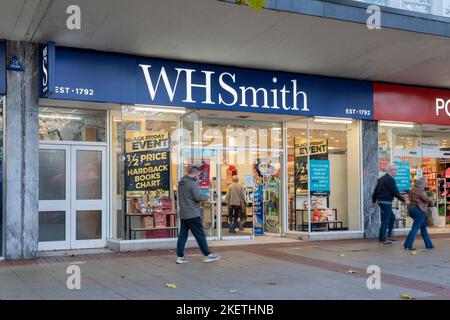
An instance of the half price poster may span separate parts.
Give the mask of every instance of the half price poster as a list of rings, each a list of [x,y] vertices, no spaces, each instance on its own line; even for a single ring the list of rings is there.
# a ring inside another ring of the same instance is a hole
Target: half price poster
[[[170,170],[169,133],[159,132],[126,131],[125,144],[126,161],[125,176],[126,191],[170,191]]]

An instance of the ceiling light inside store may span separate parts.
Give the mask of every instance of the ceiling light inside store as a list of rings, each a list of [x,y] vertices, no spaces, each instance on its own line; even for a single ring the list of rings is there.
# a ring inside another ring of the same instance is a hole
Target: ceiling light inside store
[[[82,120],[82,118],[81,117],[73,116],[54,115],[49,115],[41,114],[40,113],[39,118],[44,118],[59,119],[63,119],[78,120]]]
[[[186,112],[185,108],[169,107],[156,107],[148,105],[146,105],[136,104],[134,108],[136,111],[153,112],[174,113],[181,114],[185,114]]]
[[[394,122],[384,121],[380,121],[379,125],[380,124],[382,126],[392,127],[405,128],[412,128],[414,127],[414,123],[408,122]]]
[[[350,124],[352,123],[352,119],[346,118],[330,118],[318,117],[314,117],[314,122],[326,123],[345,124]]]

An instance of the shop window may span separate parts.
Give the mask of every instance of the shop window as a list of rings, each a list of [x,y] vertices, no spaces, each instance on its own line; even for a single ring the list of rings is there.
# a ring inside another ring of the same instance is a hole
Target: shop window
[[[106,111],[80,109],[66,108],[40,107],[39,110],[39,137],[41,141],[69,141],[92,142],[106,142]]]
[[[360,138],[358,121],[347,119],[335,119],[330,118],[322,122],[322,118],[303,119],[287,123],[288,153],[288,168],[289,176],[288,187],[289,217],[288,226],[291,231],[323,232],[328,231],[361,231],[360,190],[361,186],[359,165],[360,161],[360,153],[359,144]]]
[[[175,190],[178,179],[177,168],[177,151],[172,149],[175,144],[173,137],[177,132],[180,120],[179,113],[164,112],[164,110],[133,106],[123,106],[121,111],[112,111],[112,166],[113,174],[112,181],[114,202],[112,206],[113,228],[113,233],[117,239],[148,239],[177,237],[177,224]]]
[[[399,189],[404,194],[408,193],[416,178],[424,177],[428,181],[427,194],[434,199],[441,219],[440,225],[435,228],[444,228],[449,225],[450,217],[449,193],[450,187],[450,131],[448,127],[444,126],[410,124],[381,121],[379,125],[379,170],[380,176],[384,174],[386,166],[392,162],[397,164],[398,172],[395,178]],[[394,228],[411,228],[413,220],[408,217],[406,206],[395,199],[393,203],[394,212],[396,217]]]

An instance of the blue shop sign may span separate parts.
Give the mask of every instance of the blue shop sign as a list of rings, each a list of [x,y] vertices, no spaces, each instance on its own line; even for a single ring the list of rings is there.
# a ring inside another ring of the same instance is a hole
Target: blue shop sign
[[[45,75],[45,65],[54,59],[54,69],[49,75],[50,79],[43,79],[41,83],[49,83],[51,87],[41,86],[41,96],[55,99],[76,100],[111,103],[136,104],[224,110],[296,115],[309,115],[368,119],[373,120],[373,87],[371,82],[281,72],[277,72],[222,66],[190,63],[117,54],[61,48],[56,47],[54,57],[47,56],[49,60],[41,62],[41,78]],[[44,51],[47,46],[42,48],[41,59],[45,57]]]
[[[6,42],[4,41],[0,41],[0,94],[6,94]]]
[[[55,54],[55,45],[53,42],[49,42],[40,50],[40,58],[41,62],[40,67],[41,94],[41,97],[48,97],[54,93],[55,85],[55,61],[56,63]]]

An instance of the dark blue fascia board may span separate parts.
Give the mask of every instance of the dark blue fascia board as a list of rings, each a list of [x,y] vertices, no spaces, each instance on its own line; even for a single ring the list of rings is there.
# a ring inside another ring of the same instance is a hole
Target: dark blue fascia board
[[[347,0],[266,0],[265,7],[267,9],[308,15],[365,24],[368,18],[367,7],[371,4]],[[380,6],[381,12],[381,28],[389,28],[421,33],[446,37],[450,37],[450,20],[449,18],[419,13],[416,12]],[[231,3],[235,3],[235,0],[220,0]]]

